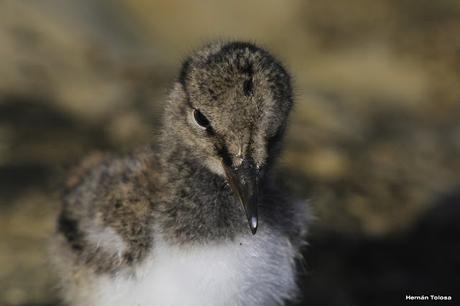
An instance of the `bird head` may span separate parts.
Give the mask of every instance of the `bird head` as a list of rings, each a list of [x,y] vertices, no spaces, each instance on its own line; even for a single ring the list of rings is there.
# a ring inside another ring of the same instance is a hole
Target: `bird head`
[[[213,43],[197,51],[184,62],[179,77],[175,83],[167,105],[164,126],[166,133],[173,133],[175,138],[183,145],[189,148],[188,152],[193,158],[211,171],[221,176],[227,181],[233,192],[243,205],[252,233],[256,232],[258,223],[257,208],[259,197],[259,190],[279,150],[288,115],[292,105],[292,93],[289,76],[281,64],[266,51],[250,43],[234,42],[230,43]]]

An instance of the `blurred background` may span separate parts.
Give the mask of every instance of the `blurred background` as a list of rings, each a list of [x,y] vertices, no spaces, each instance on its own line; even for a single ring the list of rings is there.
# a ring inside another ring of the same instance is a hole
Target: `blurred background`
[[[283,183],[300,198],[310,199],[317,217],[311,231],[310,244],[305,251],[306,264],[301,277],[304,300],[298,303],[313,306],[404,305],[405,294],[429,294],[452,295],[455,303],[460,304],[460,6],[459,0],[303,1],[299,0],[223,1],[132,0],[26,1],[3,1],[0,9],[0,305],[60,305],[56,296],[54,278],[47,267],[46,242],[54,228],[54,219],[59,206],[59,190],[68,169],[89,153],[96,151],[128,152],[137,146],[153,141],[165,98],[183,59],[192,50],[212,38],[253,40],[270,50],[283,61],[293,75],[296,99],[280,169]]]

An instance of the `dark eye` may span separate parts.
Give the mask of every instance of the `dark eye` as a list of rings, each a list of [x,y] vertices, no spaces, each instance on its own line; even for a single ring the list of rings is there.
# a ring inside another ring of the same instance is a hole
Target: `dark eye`
[[[203,128],[208,128],[210,124],[209,120],[198,110],[196,109],[194,109],[193,114],[195,120],[197,124]]]

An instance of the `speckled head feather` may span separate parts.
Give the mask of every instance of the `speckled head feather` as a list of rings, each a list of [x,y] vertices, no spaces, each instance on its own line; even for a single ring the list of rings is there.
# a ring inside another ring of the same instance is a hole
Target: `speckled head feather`
[[[172,164],[184,163],[179,169],[193,167],[197,173],[204,169],[224,179],[215,179],[221,184],[228,184],[233,192],[233,197],[238,199],[242,205],[251,231],[255,234],[258,227],[258,209],[261,192],[265,185],[282,140],[289,112],[292,106],[292,92],[289,75],[279,62],[266,51],[250,43],[233,42],[210,44],[192,54],[184,63],[166,106],[162,138],[162,148],[163,166],[168,168]],[[207,205],[199,207],[196,211],[214,207]],[[221,229],[214,229],[207,232],[208,235]],[[176,179],[183,180],[183,173]]]
[[[263,168],[269,166],[283,134],[288,114],[293,102],[290,78],[283,66],[266,51],[250,43],[239,42],[225,43],[218,42],[208,45],[197,51],[184,62],[167,107],[164,124],[167,141],[175,139],[193,149],[193,154],[196,159],[205,163],[211,171],[223,176],[224,172],[220,164],[222,158],[232,164],[238,164],[243,156],[251,156],[258,168]],[[193,116],[194,110],[198,110],[207,120],[209,125],[204,129],[196,124]]]

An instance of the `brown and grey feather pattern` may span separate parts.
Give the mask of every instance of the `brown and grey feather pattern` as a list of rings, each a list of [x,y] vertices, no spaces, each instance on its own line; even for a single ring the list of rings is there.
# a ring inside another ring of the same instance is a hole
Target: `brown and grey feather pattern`
[[[156,147],[145,147],[125,157],[96,155],[89,158],[70,176],[63,198],[63,205],[57,221],[57,232],[54,238],[52,260],[61,279],[65,299],[73,305],[280,305],[296,296],[294,263],[304,242],[308,215],[305,205],[294,200],[275,185],[273,167],[280,150],[289,112],[293,102],[289,75],[280,63],[266,51],[248,42],[211,43],[192,54],[184,63],[166,104],[160,140]]]

